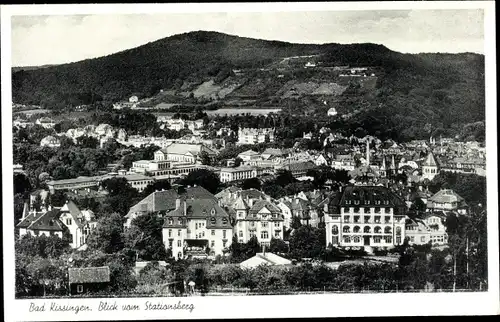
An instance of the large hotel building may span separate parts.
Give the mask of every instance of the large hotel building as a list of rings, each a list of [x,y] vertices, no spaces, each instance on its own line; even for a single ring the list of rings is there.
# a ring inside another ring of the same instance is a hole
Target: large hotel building
[[[342,192],[331,195],[322,205],[325,213],[326,235],[326,245],[331,245],[339,247],[391,247],[401,244],[405,238],[405,220],[406,206],[402,198],[383,186],[346,186]]]

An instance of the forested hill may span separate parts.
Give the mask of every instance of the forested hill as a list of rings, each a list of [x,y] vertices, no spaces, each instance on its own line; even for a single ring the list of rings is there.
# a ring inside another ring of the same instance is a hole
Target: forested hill
[[[284,58],[298,56],[314,56],[325,66],[377,67],[381,71],[377,76],[376,84],[369,93],[358,93],[354,87],[334,99],[340,112],[361,109],[355,118],[365,118],[374,115],[386,115],[397,130],[406,131],[405,136],[416,137],[429,134],[422,133],[422,127],[428,132],[438,129],[460,129],[473,123],[471,131],[475,131],[478,122],[484,121],[484,56],[476,54],[402,54],[377,44],[354,44],[348,45],[334,44],[312,45],[260,40],[240,37],[215,32],[197,31],[172,36],[135,48],[99,58],[33,70],[13,71],[13,99],[15,103],[40,105],[50,109],[55,109],[89,103],[93,100],[101,100],[108,103],[126,99],[132,95],[148,98],[163,89],[179,90],[188,83],[200,84],[210,78],[222,80],[231,75],[233,70],[243,69],[256,71],[245,75],[247,84],[261,68],[269,69],[280,65]],[[275,77],[257,77],[259,85],[252,89],[261,96],[275,97],[284,84]],[[303,66],[285,77],[294,81],[305,82],[320,77],[304,70]],[[294,101],[296,111],[305,110],[300,104],[315,108],[314,102],[304,94],[305,100]],[[283,106],[291,106],[279,96],[277,103]],[[323,82],[334,81],[327,76],[321,75]]]

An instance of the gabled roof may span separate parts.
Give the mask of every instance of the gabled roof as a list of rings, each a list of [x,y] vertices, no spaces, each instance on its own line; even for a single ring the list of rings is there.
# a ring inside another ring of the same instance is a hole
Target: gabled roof
[[[104,283],[110,281],[110,273],[109,266],[104,266],[102,267],[97,267],[75,268],[68,268],[68,275],[70,284],[82,283]]]
[[[438,165],[438,164],[433,154],[434,153],[429,153],[424,162],[422,165],[425,166],[430,166],[437,167]]]
[[[160,151],[164,153],[177,154],[185,154],[189,153],[195,156],[199,154],[203,151],[207,152],[209,155],[213,155],[217,153],[203,144],[194,144],[176,143],[172,143],[166,147],[160,150]]]
[[[239,155],[248,156],[259,155],[259,153],[252,150],[249,150],[245,151],[239,154]]]
[[[277,207],[277,206],[266,200],[260,200],[256,202],[255,202],[251,208],[250,211],[252,213],[257,213],[263,209],[263,208],[267,208],[272,214],[274,212],[281,213],[281,209]]]
[[[371,207],[376,206],[375,200],[381,200],[380,207],[406,207],[404,200],[387,188],[382,186],[346,186],[340,194],[341,198],[335,198],[331,201],[335,204],[331,206],[356,206],[354,201],[358,201],[360,202],[356,205],[362,207],[367,206]],[[389,203],[385,205],[384,200]],[[369,200],[369,204],[364,203]]]
[[[79,227],[83,226],[83,224],[80,220],[80,218],[83,218],[83,214],[74,202],[70,200],[71,201],[66,202],[64,206],[59,210],[64,213],[65,212],[69,213],[72,217],[74,221],[77,225]]]
[[[243,200],[241,196],[239,196],[232,205],[231,207],[235,210],[247,210],[249,207],[247,203]]]
[[[145,212],[168,211],[175,209],[176,201],[177,198],[186,199],[207,199],[216,200],[215,196],[201,186],[186,188],[184,192],[179,194],[175,189],[171,189],[163,191],[157,191],[152,193],[148,196],[135,205],[129,210],[129,214],[136,212]]]
[[[60,210],[54,209],[43,213],[36,213],[38,214],[33,213],[29,215],[16,226],[20,228],[25,228],[30,230],[57,231],[63,231],[63,225],[59,218],[60,214]]]
[[[464,201],[464,199],[452,190],[450,189],[444,189],[439,191],[431,197],[430,196],[429,201],[433,202],[442,203],[451,203],[455,202],[460,203]]]

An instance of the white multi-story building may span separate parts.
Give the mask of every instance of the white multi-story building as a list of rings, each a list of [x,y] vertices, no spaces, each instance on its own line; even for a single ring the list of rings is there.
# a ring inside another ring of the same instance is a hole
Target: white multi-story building
[[[178,198],[175,202],[175,209],[166,214],[162,232],[164,244],[166,248],[171,250],[172,256],[176,258],[216,256],[217,255],[223,255],[227,252],[232,240],[232,227],[228,213],[218,205],[217,201],[210,199],[184,199]]]
[[[59,218],[62,223],[67,227],[70,234],[70,246],[75,249],[79,248],[86,244],[88,237],[92,231],[96,228],[97,224],[94,213],[90,210],[86,210],[80,211],[80,209],[75,205],[73,201],[68,201],[60,209],[61,213]]]
[[[236,213],[236,223],[234,228],[234,232],[237,236],[239,243],[247,243],[251,237],[256,236],[260,244],[263,245],[269,246],[272,238],[279,239],[283,239],[284,221],[283,215],[281,209],[268,200],[258,200],[250,199],[244,200],[240,195],[231,207]]]
[[[200,157],[202,153],[206,153],[210,159],[216,157],[216,152],[206,146],[202,144],[192,144],[172,143],[164,148],[155,152],[154,157],[155,161],[166,161],[183,162],[196,163],[200,161]]]
[[[237,144],[255,144],[267,142],[274,142],[275,136],[275,128],[260,128],[262,129],[254,128],[239,128],[238,133],[238,140]]]
[[[38,119],[37,119],[35,123],[47,129],[52,129],[56,124],[56,122],[50,118],[48,117],[43,117]]]
[[[382,186],[346,186],[344,190],[330,197],[328,201],[323,204],[325,217],[326,231],[326,245],[346,247],[392,247],[403,243],[405,237],[405,222],[406,204],[402,199],[387,188]]]

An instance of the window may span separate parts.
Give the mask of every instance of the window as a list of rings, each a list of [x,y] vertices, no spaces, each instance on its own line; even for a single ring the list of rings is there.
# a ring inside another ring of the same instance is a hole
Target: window
[[[216,218],[215,217],[211,217],[211,222],[214,226],[216,223]]]
[[[339,237],[337,236],[333,236],[332,239],[332,244],[335,245],[339,243]]]
[[[268,226],[268,222],[262,222],[261,224],[263,228],[267,228]]]
[[[368,208],[364,208],[364,213],[370,213],[370,210],[372,209]]]
[[[360,216],[354,216],[354,221],[355,223],[359,223],[360,219]]]
[[[223,217],[222,220],[222,224],[225,225],[227,224],[228,220],[226,217]]]
[[[381,216],[375,216],[374,219],[375,223],[380,223],[381,219]]]
[[[363,230],[365,234],[366,233],[370,233],[371,232],[371,228],[369,226],[365,226]]]
[[[77,284],[77,292],[79,293],[83,293],[83,285],[79,284],[78,286]]]
[[[211,235],[214,236],[215,234],[215,230],[211,230]]]
[[[226,239],[226,230],[223,230],[223,238]]]
[[[402,237],[398,236],[396,238],[396,244],[401,244],[401,238]]]
[[[388,216],[385,216],[385,223],[390,223],[390,218],[392,217]]]
[[[379,236],[375,236],[374,239],[375,244],[376,243],[380,243],[381,241],[381,237]]]
[[[376,226],[374,229],[374,233],[378,233],[376,234],[381,233],[382,233],[382,230],[380,226]]]
[[[172,237],[172,229],[169,229],[168,234],[169,237]]]
[[[370,221],[370,216],[364,216],[364,221],[365,223],[369,223]]]
[[[359,226],[355,226],[353,229],[354,234],[355,233],[359,233],[360,231],[360,227]]]
[[[350,221],[350,216],[345,216],[344,218],[344,222],[347,223]]]
[[[177,257],[180,259],[182,257],[182,253],[180,252],[178,252]]]
[[[343,233],[350,233],[350,227],[348,226],[344,226],[343,229]]]
[[[210,245],[211,248],[215,247],[215,241],[213,240],[211,240],[211,247]]]
[[[67,218],[66,221],[66,225],[72,225],[72,221],[71,218]]]
[[[332,234],[334,235],[338,235],[339,229],[338,231],[338,226],[334,225],[332,228]]]
[[[360,237],[359,236],[355,236],[353,239],[354,243],[359,243],[360,241]]]
[[[419,241],[424,242],[425,242],[425,236],[421,236],[421,240]]]
[[[180,247],[182,246],[182,241],[179,239],[177,242],[177,246]]]
[[[391,227],[387,227],[389,226],[385,227],[384,232],[386,234],[391,234],[392,232]]]
[[[274,222],[274,226],[278,228],[280,226],[280,222]]]
[[[243,237],[243,231],[240,230],[239,233],[239,237]]]
[[[181,235],[181,230],[179,228],[178,233],[178,237],[182,236]]]
[[[228,242],[224,240],[223,243],[223,247],[225,248],[227,243]]]
[[[182,218],[178,218],[179,225],[183,225],[183,219]]]
[[[168,219],[168,223],[169,225],[173,225],[173,218],[169,217]]]
[[[385,208],[385,213],[390,213],[390,211],[391,209],[389,208]]]
[[[275,231],[275,238],[280,238],[280,233],[277,231]]]
[[[269,237],[269,235],[267,231],[262,231],[261,234],[261,238],[264,239],[268,239]]]
[[[359,207],[355,207],[354,209],[354,213],[359,213],[360,212],[360,208]]]
[[[411,236],[410,239],[411,242],[415,242],[415,237],[413,236]]]
[[[401,227],[397,226],[396,229],[396,233],[397,235],[401,235]]]
[[[169,248],[172,248],[173,242],[173,241],[171,238],[169,241]]]
[[[385,239],[386,243],[392,243],[392,237],[390,236],[386,236]]]
[[[344,243],[350,243],[350,237],[349,236],[345,236],[344,239]]]
[[[344,207],[343,209],[344,213],[348,213],[349,211],[349,207]]]

